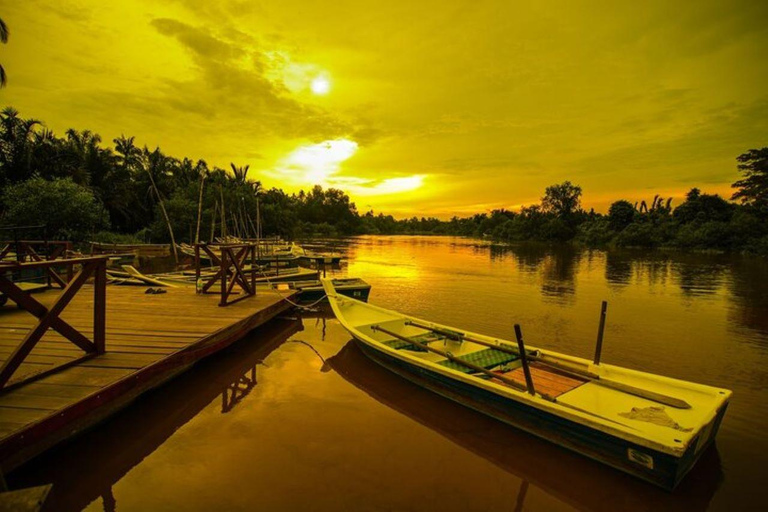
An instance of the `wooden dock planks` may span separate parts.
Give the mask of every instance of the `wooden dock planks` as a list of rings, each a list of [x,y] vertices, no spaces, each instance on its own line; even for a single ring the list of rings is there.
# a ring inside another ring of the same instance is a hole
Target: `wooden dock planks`
[[[200,359],[219,350],[290,307],[277,293],[263,292],[225,307],[218,307],[219,295],[197,295],[192,287],[173,288],[162,294],[145,294],[146,287],[110,286],[107,290],[106,326],[107,353],[79,360],[85,353],[52,329],[47,332],[12,377],[10,383],[18,383],[0,392],[0,468],[6,472],[50,446],[112,414],[143,392],[169,379]],[[36,318],[11,304],[0,308],[0,361],[5,360],[36,323]],[[60,317],[89,337],[93,330],[93,288],[86,284],[63,312]],[[36,294],[35,298],[47,307],[56,300],[59,289]],[[71,366],[27,382],[28,377],[67,362]]]

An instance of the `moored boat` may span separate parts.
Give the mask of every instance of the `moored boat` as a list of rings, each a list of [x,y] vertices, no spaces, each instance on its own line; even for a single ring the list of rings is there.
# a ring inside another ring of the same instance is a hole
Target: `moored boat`
[[[371,289],[371,285],[359,278],[334,278],[332,281],[334,288],[339,294],[365,302],[367,302]],[[321,299],[325,296],[325,291],[323,285],[320,281],[307,281],[293,283],[293,287],[299,291],[299,302],[315,302]]]
[[[554,443],[609,465],[666,489],[673,489],[714,441],[732,391],[614,366],[524,345],[521,335],[516,343],[465,331],[412,317],[343,296],[337,292],[331,280],[322,281],[335,315],[355,339],[365,354],[384,367],[434,392]]]

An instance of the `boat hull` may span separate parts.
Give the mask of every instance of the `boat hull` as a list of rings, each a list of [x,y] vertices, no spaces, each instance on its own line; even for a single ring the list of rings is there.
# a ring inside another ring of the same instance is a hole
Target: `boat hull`
[[[693,443],[680,458],[641,446],[578,423],[560,417],[512,399],[449,377],[422,367],[411,364],[382,351],[360,339],[355,341],[369,358],[391,371],[422,387],[477,411],[551,442],[608,465],[670,491],[678,484],[714,440],[728,404],[723,405],[710,425],[701,432],[707,438]]]

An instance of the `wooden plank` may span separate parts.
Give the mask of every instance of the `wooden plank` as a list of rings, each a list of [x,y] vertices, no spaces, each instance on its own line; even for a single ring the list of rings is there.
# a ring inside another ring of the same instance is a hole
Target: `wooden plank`
[[[4,414],[4,408],[10,407],[22,409],[43,409],[53,411],[63,408],[74,403],[78,399],[72,397],[28,395],[17,393],[11,393],[0,396],[0,414]]]
[[[91,359],[80,364],[79,367],[88,368],[114,368],[139,369],[163,358],[163,354],[116,354],[109,352],[105,354]]]
[[[49,409],[37,408],[23,408],[8,406],[0,406],[0,416],[3,422],[7,422],[25,424],[38,420],[50,414]]]
[[[44,382],[57,384],[74,385],[104,386],[130,374],[134,373],[133,370],[117,368],[94,368],[77,366],[57,373],[46,378]]]
[[[71,386],[51,383],[43,381],[37,381],[25,384],[14,390],[13,395],[52,396],[70,398],[81,398],[87,396],[95,391],[101,389],[101,386],[91,386],[85,385]]]
[[[531,365],[530,368],[531,376],[537,390],[555,398],[585,383],[585,380],[579,380],[567,377],[545,369]],[[523,368],[518,369],[505,373],[504,375],[522,384],[526,382],[525,376]]]

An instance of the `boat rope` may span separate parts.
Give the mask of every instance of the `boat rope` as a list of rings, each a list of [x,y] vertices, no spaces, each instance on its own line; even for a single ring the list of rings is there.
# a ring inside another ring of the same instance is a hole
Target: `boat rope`
[[[297,339],[289,339],[288,342],[292,342],[302,344],[307,346],[316,354],[323,364],[321,370],[322,371],[328,371],[323,369],[328,368],[326,360],[312,344],[303,340]]]

